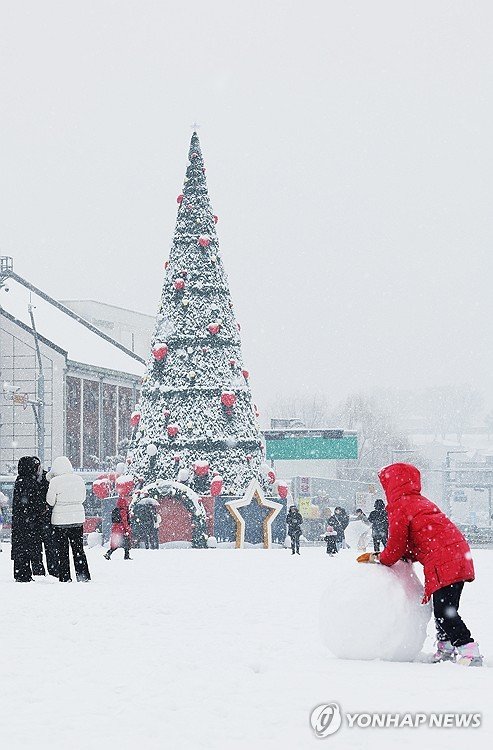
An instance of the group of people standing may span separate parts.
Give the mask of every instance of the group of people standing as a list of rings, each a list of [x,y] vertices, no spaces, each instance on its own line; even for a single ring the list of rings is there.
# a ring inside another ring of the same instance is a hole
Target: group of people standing
[[[49,575],[56,577],[62,582],[71,582],[69,551],[71,547],[76,578],[82,582],[91,580],[83,544],[83,524],[85,519],[84,506],[86,492],[84,480],[75,473],[69,459],[64,456],[56,458],[49,474],[44,471],[38,458],[34,456],[25,456],[18,461],[18,475],[15,481],[12,508],[11,554],[14,570],[14,580],[18,582],[31,582],[34,576],[46,576],[46,568]]]
[[[373,510],[367,517],[361,509],[357,509],[353,520],[360,520],[371,527],[374,548],[374,552],[379,552],[381,543],[384,548],[388,537],[388,518],[386,508],[382,499],[376,499]],[[345,531],[351,519],[343,507],[337,506],[328,519],[323,537],[327,545],[326,552],[330,555],[334,555],[341,549],[347,546],[345,538]],[[302,529],[303,518],[296,506],[292,505],[289,509],[286,521],[288,529],[287,533],[291,540],[291,546],[292,554],[299,554],[300,540]]]

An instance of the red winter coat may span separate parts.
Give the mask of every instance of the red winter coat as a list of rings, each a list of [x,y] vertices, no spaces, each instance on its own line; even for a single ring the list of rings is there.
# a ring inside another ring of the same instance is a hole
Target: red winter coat
[[[421,495],[421,481],[420,472],[413,465],[397,463],[380,470],[379,478],[385,492],[388,504],[387,508],[389,520],[389,537],[385,548],[380,555],[380,563],[391,566],[403,557],[420,563],[424,566],[425,586],[425,594],[423,602],[427,602],[435,591],[456,582],[475,580],[474,568],[468,543],[453,522],[433,503]]]
[[[130,536],[131,530],[129,516],[129,507],[131,498],[126,496],[119,496],[116,506],[120,509],[121,522],[112,524],[110,545],[112,549],[117,549],[123,545],[123,537],[126,535]]]

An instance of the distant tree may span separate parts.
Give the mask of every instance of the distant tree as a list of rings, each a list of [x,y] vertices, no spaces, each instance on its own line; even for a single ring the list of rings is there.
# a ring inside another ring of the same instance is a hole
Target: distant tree
[[[396,416],[390,408],[386,408],[381,398],[377,400],[368,394],[358,393],[350,396],[340,405],[336,411],[338,425],[348,430],[355,430],[358,434],[358,460],[340,462],[338,475],[343,478],[367,482],[375,481],[377,471],[382,467],[394,461],[410,461],[422,469],[427,468],[427,463],[420,455],[415,452],[406,436],[401,433],[396,425]]]
[[[466,430],[474,428],[483,404],[483,396],[478,390],[467,384],[457,384],[459,385],[443,386],[426,389],[423,399],[430,429],[436,437],[440,437],[444,440],[447,434],[453,433],[457,435],[457,440],[460,444]]]
[[[314,392],[313,394],[300,396],[293,395],[289,396],[280,396],[273,402],[268,410],[270,417],[282,419],[299,419],[308,428],[318,428],[331,426],[333,423],[333,411],[330,407],[327,397],[319,392]]]
[[[488,439],[490,439],[491,435],[493,432],[493,410],[492,410],[485,416],[484,421],[485,425],[486,423],[488,435]]]

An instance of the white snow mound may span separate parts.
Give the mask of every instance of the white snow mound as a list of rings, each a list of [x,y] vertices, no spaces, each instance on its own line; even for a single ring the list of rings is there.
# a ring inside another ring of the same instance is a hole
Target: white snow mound
[[[400,561],[391,568],[376,564],[357,564],[353,552],[345,551],[327,561],[333,568],[330,586],[324,593],[321,604],[320,621],[322,637],[329,650],[338,658],[369,660],[377,659],[401,662],[414,660],[422,649],[431,612],[431,604],[422,605],[423,587],[416,575],[411,564]]]

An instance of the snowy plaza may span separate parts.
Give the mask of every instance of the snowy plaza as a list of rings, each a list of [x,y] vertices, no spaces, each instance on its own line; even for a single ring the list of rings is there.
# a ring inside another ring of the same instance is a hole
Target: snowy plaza
[[[319,604],[334,579],[350,575],[355,555],[349,549],[337,559],[328,559],[322,548],[302,548],[300,557],[291,559],[289,550],[134,550],[132,562],[124,562],[121,553],[107,563],[99,547],[87,550],[94,581],[87,585],[61,586],[52,579],[38,581],[32,586],[12,586],[9,554],[0,554],[0,599],[2,603],[1,712],[1,747],[17,750],[34,747],[85,750],[110,744],[126,749],[142,746],[155,750],[165,746],[179,750],[236,748],[289,749],[330,746],[341,748],[425,748],[462,749],[467,741],[472,748],[488,748],[490,743],[487,721],[491,703],[491,657],[483,669],[464,669],[452,664],[402,663],[335,659],[324,645],[319,626]],[[310,726],[310,711],[320,703],[335,701],[348,712],[482,712],[485,724],[479,729],[363,729],[342,727],[334,737],[316,739]],[[474,551],[478,574],[475,584],[467,584],[460,610],[478,634],[485,654],[492,654],[493,640],[489,603],[493,565],[491,551]],[[434,635],[431,621],[424,652],[432,653]],[[375,614],[375,607],[360,613],[361,622]]]
[[[0,686],[0,750],[353,750],[485,750],[493,745],[493,348],[492,104],[493,6],[490,0],[307,0],[97,0],[0,0]]]

